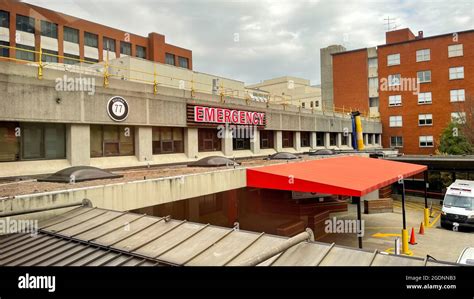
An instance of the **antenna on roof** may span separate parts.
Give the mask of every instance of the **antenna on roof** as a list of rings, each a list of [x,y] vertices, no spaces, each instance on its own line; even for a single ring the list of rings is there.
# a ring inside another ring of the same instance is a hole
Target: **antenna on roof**
[[[387,31],[390,31],[395,29],[399,27],[400,26],[395,23],[396,19],[397,18],[390,18],[390,16],[388,16],[388,17],[383,20],[386,21]]]

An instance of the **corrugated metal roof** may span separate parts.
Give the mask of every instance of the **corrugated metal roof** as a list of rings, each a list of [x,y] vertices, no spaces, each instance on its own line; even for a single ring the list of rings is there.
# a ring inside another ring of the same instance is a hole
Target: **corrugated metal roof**
[[[253,264],[261,266],[397,266],[452,265],[452,263],[402,256],[397,256],[323,243],[307,241],[304,233],[295,238],[289,238],[183,221],[174,220],[167,217],[158,217],[86,207],[80,207],[40,223],[40,229],[36,237],[29,234],[16,234],[0,237],[0,266],[135,266],[170,265],[201,266],[232,266]]]

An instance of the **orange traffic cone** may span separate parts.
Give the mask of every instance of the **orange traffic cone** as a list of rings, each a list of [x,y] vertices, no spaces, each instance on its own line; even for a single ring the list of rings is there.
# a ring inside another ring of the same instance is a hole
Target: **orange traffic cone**
[[[424,235],[424,224],[425,223],[421,222],[419,232],[420,235]]]
[[[416,242],[414,229],[412,226],[410,241],[408,242],[412,245],[416,245],[417,244]]]

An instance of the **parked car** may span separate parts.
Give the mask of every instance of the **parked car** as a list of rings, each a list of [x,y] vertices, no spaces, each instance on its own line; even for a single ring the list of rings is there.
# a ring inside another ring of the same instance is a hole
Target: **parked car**
[[[474,247],[466,247],[462,252],[459,257],[456,263],[468,265],[473,265],[474,267]]]
[[[441,215],[441,226],[444,228],[449,228],[457,231],[460,228],[474,228],[474,181],[461,180],[457,180],[449,186],[444,197]]]

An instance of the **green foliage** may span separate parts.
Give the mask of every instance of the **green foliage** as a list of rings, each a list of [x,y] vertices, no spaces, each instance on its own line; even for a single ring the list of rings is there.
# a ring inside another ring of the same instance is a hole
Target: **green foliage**
[[[463,128],[457,123],[451,122],[444,130],[441,136],[440,140],[440,144],[438,149],[442,154],[456,155],[471,154],[473,151],[473,147],[472,145],[463,133]],[[459,136],[454,136],[453,132],[454,132],[456,127]]]

